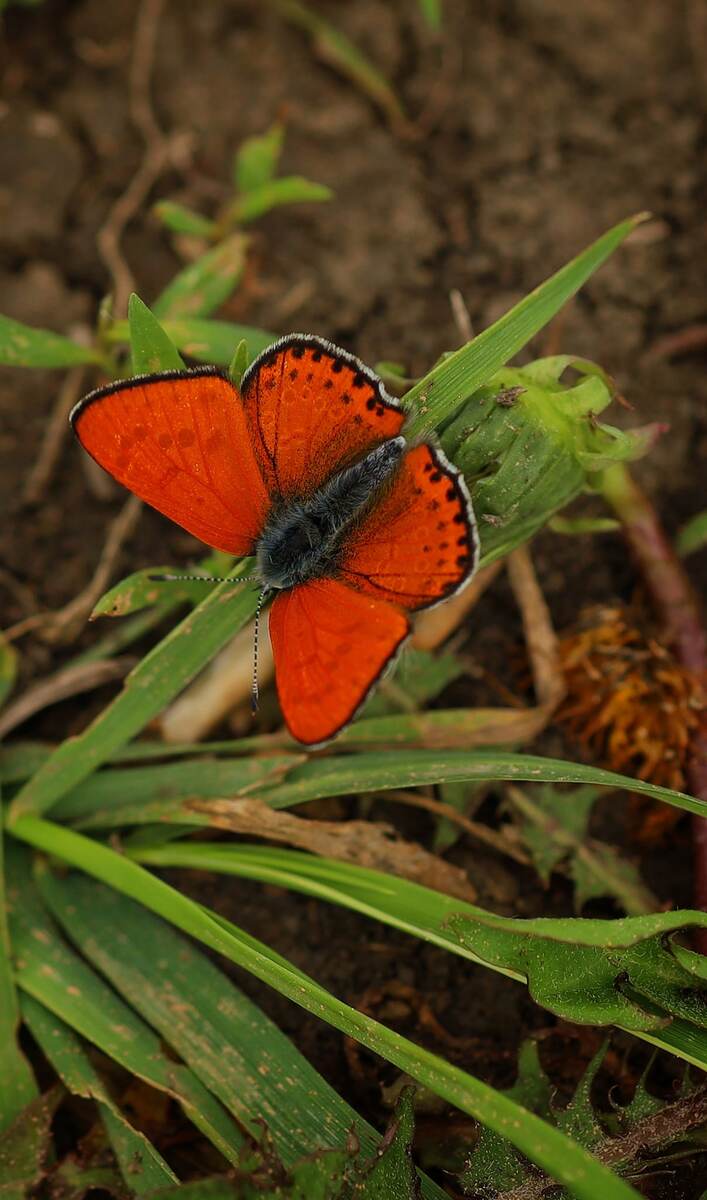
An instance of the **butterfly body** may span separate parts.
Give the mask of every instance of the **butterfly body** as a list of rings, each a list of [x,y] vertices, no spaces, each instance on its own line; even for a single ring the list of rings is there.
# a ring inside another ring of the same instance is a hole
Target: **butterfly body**
[[[372,506],[392,476],[402,457],[406,444],[405,439],[401,436],[382,443],[362,460],[334,474],[312,496],[283,502],[275,507],[256,545],[257,568],[260,579],[267,589],[287,589],[320,577],[336,574],[343,543],[350,526]]]
[[[408,445],[402,433],[406,414],[375,374],[347,352],[314,335],[292,334],[278,340],[252,362],[238,388],[215,367],[203,367],[127,379],[89,393],[71,412],[71,422],[82,447],[119,482],[202,541],[233,556],[254,555],[264,595],[276,594],[268,615],[278,691],[287,725],[295,738],[309,747],[327,742],[352,720],[411,632],[410,614],[446,600],[468,582],[478,561],[478,538],[471,502],[463,477],[434,444]]]

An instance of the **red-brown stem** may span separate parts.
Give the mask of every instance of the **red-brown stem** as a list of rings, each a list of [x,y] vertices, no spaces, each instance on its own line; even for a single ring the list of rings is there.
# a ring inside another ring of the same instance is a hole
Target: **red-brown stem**
[[[699,601],[683,567],[664,531],[655,508],[623,465],[615,465],[603,473],[602,492],[621,521],[624,535],[638,563],[666,636],[681,664],[703,680],[707,677],[707,635]],[[702,709],[698,729],[691,741],[687,770],[689,790],[700,799],[707,801],[707,709]],[[707,819],[693,816],[694,874],[695,907],[707,910]],[[701,952],[707,954],[707,932],[701,931],[696,941]]]

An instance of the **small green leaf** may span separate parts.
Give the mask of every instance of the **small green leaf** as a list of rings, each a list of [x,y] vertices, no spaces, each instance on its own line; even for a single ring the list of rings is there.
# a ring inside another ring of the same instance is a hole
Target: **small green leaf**
[[[368,1170],[364,1170],[362,1179],[354,1190],[356,1195],[362,1195],[367,1200],[389,1200],[394,1197],[398,1200],[421,1200],[420,1182],[412,1158],[412,1145],[414,1130],[413,1088],[407,1087],[401,1092],[394,1115],[377,1153],[376,1159]]]
[[[228,208],[227,222],[243,225],[253,221],[262,216],[273,208],[285,205],[310,202],[320,203],[330,200],[335,193],[328,187],[299,176],[289,176],[270,181],[238,197]]]
[[[198,237],[209,238],[214,233],[215,223],[187,207],[175,202],[165,200],[154,204],[153,211],[163,225],[174,232]]]
[[[528,1176],[528,1164],[508,1140],[498,1133],[486,1127],[481,1130],[480,1135],[462,1175],[464,1190],[472,1193],[481,1200],[494,1200],[503,1192],[521,1184]],[[543,1119],[549,1117],[552,1088],[539,1060],[537,1041],[528,1038],[520,1047],[517,1079],[513,1086],[503,1093]]]
[[[2,705],[12,689],[16,678],[19,664],[19,659],[17,651],[14,645],[6,640],[0,631],[0,707]]]
[[[707,542],[707,510],[704,510],[691,518],[679,531],[676,541],[676,548],[679,555],[685,557],[702,548]]]
[[[154,315],[134,292],[130,297],[128,309],[128,317],[133,373],[137,375],[184,369],[184,363],[174,345]]]
[[[93,1064],[81,1040],[64,1022],[28,994],[22,997],[22,1017],[47,1058],[68,1090],[74,1094],[96,1101],[125,1182],[132,1194],[142,1195],[151,1190],[177,1181],[175,1175],[146,1137],[132,1127],[116,1104]]]
[[[663,935],[686,923],[707,921],[701,914],[660,913],[612,920],[538,918],[526,920],[500,917],[478,911],[475,916],[452,914],[447,923],[450,933],[482,959],[524,974],[534,1000],[565,1019],[579,1023],[616,1024],[635,1031],[661,1029],[672,1016],[680,1016],[701,1029],[706,1021],[702,994],[693,977],[676,963],[663,944]]]
[[[100,362],[100,354],[93,347],[85,347],[67,338],[46,330],[34,328],[0,315],[0,364],[13,367],[62,368],[84,364]]]
[[[238,190],[244,193],[251,192],[268,183],[276,173],[283,145],[285,129],[282,123],[276,121],[265,134],[247,139],[241,145],[234,156],[233,165],[233,181]]]
[[[51,1150],[51,1123],[56,1109],[62,1098],[62,1087],[56,1087],[43,1095],[36,1097],[0,1136],[0,1197],[4,1200],[21,1200],[33,1193],[34,1189],[42,1180]]]
[[[245,338],[252,356],[257,356],[277,339],[278,335],[267,332],[254,327],[232,324],[227,322],[190,318],[176,320],[166,319],[163,323],[163,329],[175,346],[188,357],[204,363],[228,367],[239,341]],[[111,331],[109,341],[123,343],[129,341],[129,330],[127,321],[117,321]]]
[[[557,1127],[588,1149],[595,1147],[604,1137],[604,1130],[597,1120],[591,1098],[591,1091],[593,1083],[607,1052],[609,1043],[607,1038],[592,1058],[581,1078],[570,1102],[564,1109],[554,1110]]]
[[[91,613],[91,621],[99,616],[123,617],[155,605],[167,599],[175,604],[187,601],[195,604],[204,598],[212,584],[206,579],[202,582],[190,579],[165,582],[154,580],[156,574],[190,575],[192,572],[170,566],[158,566],[138,571],[122,580],[102,596]],[[228,556],[221,556],[222,564],[218,574],[227,575],[232,568],[234,560]],[[205,566],[194,569],[193,575],[197,575],[203,570],[204,575],[210,575],[215,568],[209,569]]]
[[[419,6],[426,21],[430,28],[436,31],[440,29],[442,21],[442,11],[441,0],[418,0]]]
[[[235,387],[240,388],[242,378],[249,363],[248,345],[245,339],[241,339],[237,346],[228,368],[228,375]]]
[[[159,318],[205,318],[222,305],[238,286],[243,276],[249,239],[239,232],[228,237],[204,254],[178,274],[163,291],[153,304],[153,313]]]

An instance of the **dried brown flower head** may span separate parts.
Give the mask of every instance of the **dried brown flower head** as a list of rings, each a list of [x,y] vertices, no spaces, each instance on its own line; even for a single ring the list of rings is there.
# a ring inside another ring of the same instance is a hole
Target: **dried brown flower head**
[[[567,685],[567,695],[556,717],[609,768],[664,786],[683,790],[685,783],[685,769],[691,732],[696,728],[706,699],[701,681],[679,664],[669,649],[647,627],[648,622],[637,609],[619,605],[594,607],[583,613],[578,628],[560,639],[560,654]]]

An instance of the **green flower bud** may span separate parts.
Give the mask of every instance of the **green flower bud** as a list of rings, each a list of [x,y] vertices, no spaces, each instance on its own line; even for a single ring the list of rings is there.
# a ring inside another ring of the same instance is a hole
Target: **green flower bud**
[[[590,490],[592,474],[618,462],[634,459],[647,451],[660,427],[656,426],[625,432],[597,420],[613,397],[609,377],[595,364],[566,355],[542,359],[521,368],[503,368],[469,399],[460,413],[445,428],[440,438],[446,454],[462,470],[469,485],[480,530],[483,563],[489,563],[531,537],[551,516],[584,490]],[[581,378],[569,387],[561,382],[562,374],[571,366]]]

